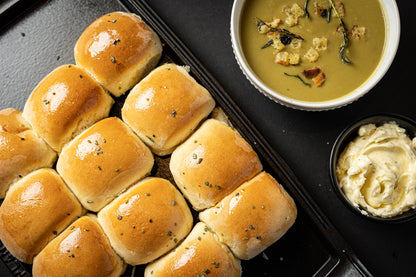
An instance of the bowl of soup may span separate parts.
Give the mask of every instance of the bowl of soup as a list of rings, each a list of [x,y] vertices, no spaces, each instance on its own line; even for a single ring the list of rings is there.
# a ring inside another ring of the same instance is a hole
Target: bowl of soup
[[[400,36],[400,18],[396,2],[392,0],[272,0],[234,0],[231,17],[231,35],[232,47],[237,61],[244,74],[256,89],[274,101],[289,107],[302,110],[317,111],[329,110],[341,107],[353,102],[369,92],[382,78],[388,70],[396,55]]]

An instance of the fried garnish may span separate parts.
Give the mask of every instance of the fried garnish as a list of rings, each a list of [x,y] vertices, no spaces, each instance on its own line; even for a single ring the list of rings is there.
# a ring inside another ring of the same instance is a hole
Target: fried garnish
[[[335,5],[336,10],[337,10],[340,17],[343,18],[345,17],[345,8],[343,3],[341,2],[336,2]]]
[[[316,77],[312,79],[316,86],[318,86],[318,87],[322,85],[326,79],[326,78],[325,74],[321,71]]]
[[[322,70],[318,67],[314,67],[314,68],[308,70],[304,70],[303,73],[304,76],[309,79],[316,77],[321,71]]]

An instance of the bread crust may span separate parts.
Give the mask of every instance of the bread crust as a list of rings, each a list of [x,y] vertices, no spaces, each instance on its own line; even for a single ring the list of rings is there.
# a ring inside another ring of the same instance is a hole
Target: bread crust
[[[62,147],[82,131],[98,121],[108,116],[114,101],[103,89],[103,88],[82,69],[75,65],[66,64],[58,67],[44,78],[33,91],[26,102],[23,112],[23,116],[31,125],[34,131],[48,143],[55,151],[60,152]]]
[[[97,221],[95,215],[90,214],[80,218],[72,224],[61,234],[46,246],[34,260],[32,273],[34,277],[45,276],[78,277],[93,277],[97,276],[104,277],[117,277],[122,275],[125,270],[126,266],[111,247],[108,240]]]
[[[146,267],[144,277],[155,277],[194,276],[219,276],[236,277],[241,276],[242,273],[240,260],[236,259],[225,245],[221,244],[214,233],[202,222],[198,222],[189,235],[177,248],[161,258],[150,264]]]
[[[112,200],[134,183],[149,174],[153,166],[154,161],[152,153],[138,137],[132,132],[130,128],[119,119],[115,117],[109,117],[98,122],[86,130],[65,146],[57,162],[57,170],[85,208],[92,211],[97,212]]]
[[[217,120],[213,119],[207,119],[198,130],[172,153],[170,164],[170,168],[175,181],[178,187],[196,210],[202,210],[213,206],[244,182],[252,178],[262,170],[262,165],[257,155],[252,148],[245,140],[229,127]]]
[[[129,264],[133,265],[144,264],[150,262],[164,254],[176,246],[182,239],[186,237],[192,228],[193,219],[189,208],[185,200],[178,190],[166,179],[154,178],[146,178],[135,185],[101,210],[98,214],[98,219],[116,252]]]
[[[27,174],[37,169],[45,167],[52,167],[58,155],[40,138],[33,132],[29,124],[22,116],[22,112],[13,108],[8,108],[0,111],[0,194],[0,198],[4,198],[9,186],[20,179]]]
[[[9,251],[19,260],[26,263],[32,263],[33,257],[37,254],[54,238],[65,228],[85,212],[76,198],[65,184],[59,175],[52,169],[41,169],[31,173],[12,186],[8,192],[0,208],[0,239]]]
[[[239,187],[215,206],[200,213],[199,217],[203,221],[218,234],[221,242],[225,243],[238,258],[245,260],[251,259],[259,254],[272,244],[282,237],[294,223],[297,215],[297,209],[294,201],[279,183],[269,174],[262,172],[253,178]]]
[[[201,121],[209,115],[215,106],[215,102],[207,90],[196,82],[188,73],[186,67],[180,66],[173,64],[164,64],[154,70],[134,87],[129,94],[122,109],[122,118],[157,155],[163,156],[171,153],[177,145],[183,141],[194,131]]]
[[[112,94],[117,97],[123,94],[155,67],[161,57],[162,47],[160,40],[156,33],[152,30],[142,21],[140,17],[134,14],[123,12],[114,12],[102,16],[89,25],[84,31],[77,41],[74,49],[74,53],[76,64],[82,67],[102,85],[107,90]]]

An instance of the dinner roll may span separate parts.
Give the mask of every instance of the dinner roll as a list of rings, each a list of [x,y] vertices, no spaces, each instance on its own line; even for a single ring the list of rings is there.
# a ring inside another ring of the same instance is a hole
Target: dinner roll
[[[122,118],[140,137],[152,150],[157,155],[163,155],[170,154],[177,145],[188,137],[203,119],[208,116],[216,104],[207,90],[196,82],[189,74],[186,67],[173,64],[164,64],[154,70],[145,78],[136,85],[129,94],[122,109]]]
[[[13,134],[18,134],[25,131],[30,130],[31,130],[31,127],[29,123],[25,121],[23,117],[22,116],[22,112],[13,108],[5,108],[7,109],[0,110],[0,132],[7,132]]]
[[[52,167],[57,157],[56,153],[40,138],[31,130],[29,123],[24,120],[22,116],[22,112],[11,108],[8,108],[0,111],[0,194],[0,198],[4,198],[5,194],[11,184],[30,172],[43,167]]]
[[[97,121],[108,116],[109,112],[114,101],[103,89],[100,85],[87,74],[84,70],[77,66],[73,65],[62,65],[53,71],[42,80],[30,95],[25,105],[23,112],[23,116],[32,126],[34,131],[46,141],[55,151],[60,152],[64,144],[68,142],[83,130],[90,126]]]
[[[185,196],[196,210],[200,210],[214,206],[218,202],[244,182],[249,180],[262,170],[262,165],[257,155],[248,143],[234,131],[223,123],[214,119],[209,119],[203,123],[201,127],[189,138],[172,153],[170,164],[170,168],[175,181],[177,185]]]
[[[86,28],[76,43],[74,51],[76,64],[82,67],[96,79],[101,85],[115,96],[119,96],[123,94],[155,67],[161,57],[162,49],[161,43],[157,34],[146,25],[139,16],[130,13],[122,12],[114,12],[106,15],[99,18]]]
[[[187,238],[175,249],[158,260],[150,264],[146,267],[144,277],[150,277],[203,276],[211,277],[220,276],[225,276],[229,277],[240,276],[242,272],[240,260],[236,259],[225,245],[219,242],[217,236],[203,223],[199,221],[195,226]]]
[[[88,215],[80,218],[72,224],[61,234],[46,246],[34,259],[33,267],[32,271],[33,277],[38,277],[42,276],[49,277],[57,276],[62,277],[98,277],[117,277],[124,273],[126,267],[122,260],[114,251],[110,245],[107,237],[103,232],[94,215]]]
[[[154,161],[152,153],[138,137],[119,119],[115,117],[110,117],[98,122],[78,136],[64,147],[57,163],[57,170],[68,185],[81,202],[84,207],[95,212],[99,210],[135,182],[142,178],[150,172],[153,166]]]
[[[129,264],[133,265],[144,264],[150,262],[164,254],[170,250],[189,233],[192,228],[193,220],[191,212],[185,200],[178,190],[167,180],[160,178],[146,178],[131,188],[101,210],[98,214],[98,220],[116,252]]]
[[[288,229],[292,226],[295,221],[297,214],[297,210],[294,201],[273,177],[267,173],[263,172],[242,185],[221,201],[215,206],[200,213],[199,217],[203,221],[218,234],[220,241],[226,244],[236,256],[240,259],[248,260],[256,256],[284,235]]]
[[[8,192],[0,208],[0,239],[12,255],[21,261],[27,263],[32,263],[33,256],[39,253],[46,245],[51,240],[79,216],[84,212],[80,204],[58,174],[52,169],[39,169],[24,177],[13,185]]]

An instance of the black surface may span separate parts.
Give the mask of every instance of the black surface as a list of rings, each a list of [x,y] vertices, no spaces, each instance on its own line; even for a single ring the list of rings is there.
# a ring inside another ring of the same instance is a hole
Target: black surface
[[[168,24],[219,82],[247,116],[266,138],[276,151],[281,154],[308,191],[353,248],[361,260],[375,276],[416,276],[414,248],[416,244],[416,221],[393,225],[374,222],[362,218],[345,207],[332,190],[328,169],[330,150],[339,132],[353,121],[370,114],[384,112],[398,113],[416,119],[413,103],[416,99],[412,85],[413,72],[411,66],[414,61],[414,50],[415,24],[411,15],[416,6],[416,2],[403,0],[398,1],[402,22],[401,42],[397,56],[390,70],[379,84],[367,95],[351,105],[332,111],[315,113],[299,111],[284,107],[269,100],[256,91],[245,78],[239,69],[232,53],[229,32],[229,24],[232,1],[215,0],[209,1],[185,0],[177,1],[151,0],[150,4]],[[0,108],[12,107],[21,109],[31,91],[44,76],[62,63],[73,63],[73,52],[69,50],[84,29],[94,19],[107,12],[121,9],[117,2],[108,0],[104,1],[78,1],[51,0],[25,15],[0,34],[0,85]],[[277,266],[280,260],[272,262]],[[313,256],[314,248],[312,244],[311,252]]]

